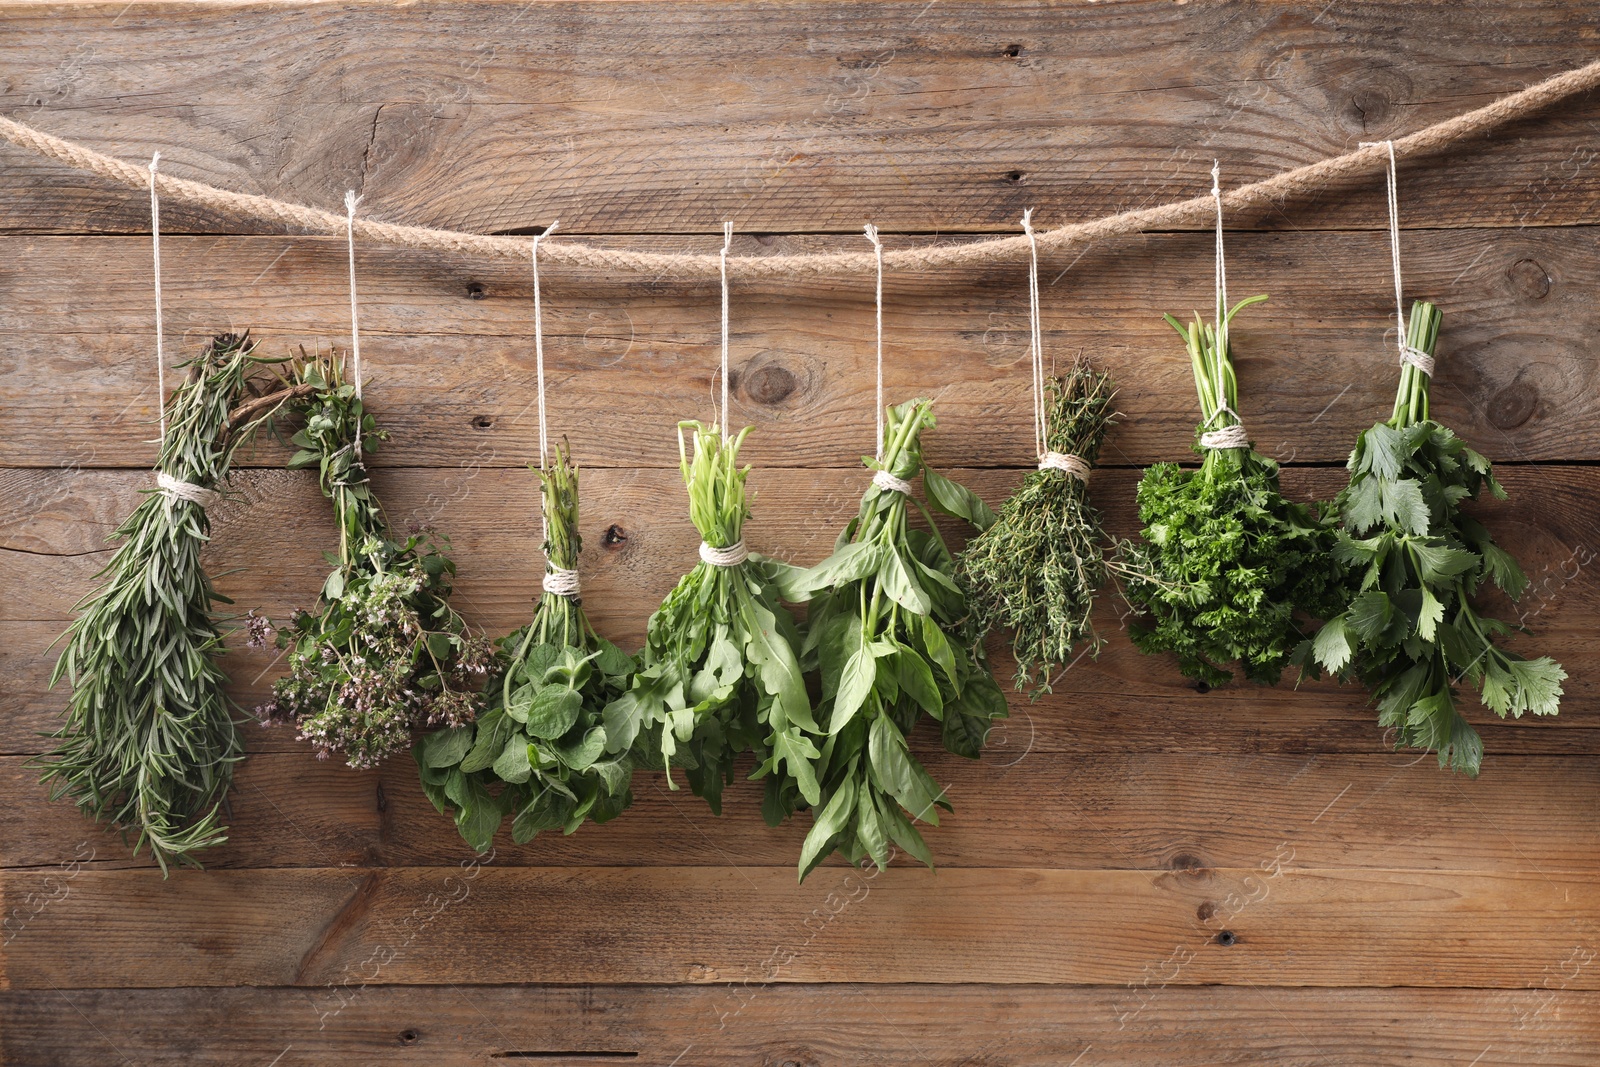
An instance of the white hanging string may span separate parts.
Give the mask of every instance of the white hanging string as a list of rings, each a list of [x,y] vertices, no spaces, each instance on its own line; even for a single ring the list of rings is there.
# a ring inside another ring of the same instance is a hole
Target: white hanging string
[[[559,225],[559,220],[555,220],[533,239],[531,257],[534,312],[534,323],[540,456],[541,470],[548,468],[548,435],[547,428],[544,351],[542,332],[542,307],[539,265],[539,248],[541,241],[553,234]]]
[[[1227,299],[1222,196],[1220,185],[1220,160],[1214,160],[1212,171],[1213,183],[1211,192],[1215,205],[1215,260],[1214,275],[1216,310],[1215,315],[1215,342],[1219,352],[1226,353],[1228,349]],[[1199,443],[1204,448],[1216,450],[1249,446],[1249,439],[1240,417],[1227,402],[1223,376],[1218,374],[1216,385],[1216,410],[1212,416],[1213,420],[1226,412],[1241,423],[1202,433]]]
[[[869,223],[864,226],[864,234],[874,248],[876,268],[875,299],[876,346],[875,438],[875,457],[881,461],[883,454],[884,416],[883,341],[883,251],[878,229],[875,225]]]
[[[730,335],[729,290],[727,262],[733,231],[732,220],[724,222],[724,242],[719,257],[721,289],[721,429],[724,442],[730,438],[728,423],[729,397],[729,339]]]
[[[1036,236],[1031,221],[1032,208],[1023,212],[1021,224],[1029,243],[1029,266],[1030,348],[1036,453],[1040,470],[1057,470],[1086,483],[1090,469],[1088,462],[1075,454],[1053,452],[1049,449],[1047,418],[1046,382],[1042,338],[1042,313],[1038,275],[1038,258]]]
[[[1391,140],[1383,142],[1361,142],[1362,148],[1386,145],[1388,152],[1388,163],[1386,173],[1386,184],[1392,264],[1396,304],[1397,338],[1401,364],[1413,366],[1431,378],[1435,368],[1435,360],[1425,352],[1408,344],[1408,330],[1404,312],[1398,213],[1397,168],[1394,144]]]
[[[353,381],[356,399],[361,400],[363,393],[363,380],[359,336],[354,248],[354,228],[355,210],[361,199],[351,190],[347,190],[345,198],[348,263]],[[357,422],[354,445],[357,458],[361,458],[361,423],[365,417],[363,412],[362,420]]]
[[[155,332],[158,378],[158,416],[161,439],[165,439],[165,407],[166,393],[164,381],[165,369],[161,278],[159,201],[156,184],[157,171],[160,155],[157,151],[152,158],[149,169],[150,205],[154,280]]]

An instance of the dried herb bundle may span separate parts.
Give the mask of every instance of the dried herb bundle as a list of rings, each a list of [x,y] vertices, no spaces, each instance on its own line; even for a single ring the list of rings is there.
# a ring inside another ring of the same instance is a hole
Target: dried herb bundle
[[[816,767],[823,794],[798,862],[801,880],[835,849],[853,863],[869,856],[881,869],[887,865],[890,841],[931,867],[931,855],[912,819],[938,824],[936,806],[951,810],[942,790],[910,751],[906,739],[922,715],[941,722],[944,748],[972,759],[980,754],[993,720],[1008,715],[1005,700],[971,635],[966,599],[954,579],[955,561],[925,508],[901,489],[921,472],[927,497],[936,509],[982,528],[994,521],[993,513],[971,491],[923,466],[920,433],[935,424],[929,400],[916,400],[888,409],[882,460],[864,459],[878,473],[828,559],[788,582],[787,596],[811,601],[805,657],[821,673],[821,717],[826,723]],[[773,823],[798,805],[795,797],[768,789],[767,820]],[[907,515],[914,502],[928,524],[926,529],[911,528]]]
[[[1144,653],[1174,652],[1183,673],[1208,685],[1221,685],[1232,677],[1226,665],[1236,660],[1249,679],[1274,685],[1303,637],[1302,624],[1337,612],[1342,569],[1332,557],[1333,529],[1320,510],[1287,500],[1280,494],[1277,463],[1253,451],[1239,429],[1237,384],[1228,343],[1228,324],[1242,308],[1266,299],[1260,295],[1240,302],[1227,312],[1217,329],[1197,319],[1187,327],[1169,314],[1165,319],[1184,339],[1190,356],[1203,417],[1195,448],[1205,456],[1198,470],[1163,462],[1148,468],[1137,490],[1144,540],[1122,547],[1129,578],[1126,593],[1131,604],[1147,613],[1150,622],[1130,628],[1134,642]]]
[[[721,436],[718,427],[686,422],[679,424],[680,467],[689,495],[691,517],[703,540],[702,560],[682,579],[649,620],[646,642],[632,688],[606,708],[607,751],[617,754],[633,746],[638,764],[668,771],[669,786],[673,764],[684,769],[694,792],[720,814],[722,788],[733,781],[733,762],[739,753],[751,749],[758,759],[757,775],[792,783],[812,803],[820,796],[811,763],[818,753],[803,731],[817,732],[798,659],[799,633],[792,617],[778,602],[777,583],[787,565],[743,550],[743,525],[749,514],[744,486],[749,467],[738,468],[736,456],[750,428],[729,439]],[[692,432],[694,447],[690,458],[684,431]]]
[[[1370,688],[1380,710],[1380,725],[1397,730],[1397,745],[1438,751],[1439,764],[1476,776],[1482,759],[1482,739],[1455,707],[1455,685],[1466,680],[1496,715],[1556,715],[1566,672],[1550,657],[1529,660],[1495,646],[1494,638],[1512,633],[1513,626],[1477,613],[1470,600],[1487,578],[1515,601],[1525,589],[1526,578],[1514,559],[1496,544],[1485,526],[1460,512],[1461,502],[1476,499],[1485,487],[1495,498],[1506,498],[1486,459],[1429,416],[1430,376],[1409,361],[1403,369],[1392,416],[1362,433],[1349,460],[1350,482],[1335,501],[1344,520],[1335,552],[1353,568],[1343,604],[1298,655],[1303,664],[1314,671],[1313,662],[1344,677],[1356,676]],[[1407,330],[1406,346],[1432,359],[1443,315],[1429,302],[1414,303]]]
[[[593,630],[576,595],[545,590],[530,623],[499,641],[499,677],[490,688],[487,710],[474,723],[444,728],[424,736],[414,750],[424,790],[440,812],[452,806],[459,833],[479,852],[487,851],[505,815],[513,816],[512,839],[523,844],[544,829],[573,833],[586,818],[602,824],[631,804],[631,762],[625,752],[604,758],[607,736],[601,719],[605,706],[628,690],[634,665],[630,657]],[[578,472],[564,447],[558,444],[551,468],[537,471],[542,482],[547,574],[575,577],[581,546],[578,522]]]
[[[368,768],[408,746],[412,727],[463,724],[475,719],[493,652],[487,640],[473,636],[448,602],[455,566],[448,556],[448,542],[427,530],[395,538],[370,485],[364,458],[384,437],[334,358],[307,361],[299,375],[315,392],[299,404],[305,426],[291,439],[301,449],[290,459],[290,469],[317,468],[323,494],[331,500],[340,533],[339,551],[327,557],[335,567],[325,582],[316,612],[300,611],[276,640],[288,650],[289,674],[276,682],[272,701],[257,711],[265,723],[292,722],[323,758],[339,752],[353,768]]]
[[[276,375],[264,373],[277,361],[258,358],[247,335],[221,335],[187,366],[188,378],[170,399],[156,471],[180,486],[147,490],[141,503],[111,537],[120,544],[101,576],[105,584],[81,604],[51,678],[52,686],[65,677],[73,687],[65,725],[52,736],[58,747],[44,758],[53,799],[70,795],[85,815],[137,835],[134,851],[147,844],[165,874],[171,861],[200,866],[192,853],[226,840],[219,809],[242,751],[221,666],[222,636],[212,605],[229,602],[215,592],[199,558],[211,532],[204,492],[221,492],[236,452],[291,396]]]
[[[1032,688],[1034,696],[1050,691],[1050,676],[1071,663],[1080,645],[1096,655],[1104,642],[1093,629],[1091,615],[1096,593],[1107,579],[1106,540],[1099,513],[1089,504],[1087,481],[1064,469],[1049,467],[1028,473],[1021,486],[1000,508],[995,522],[969,542],[958,558],[958,575],[969,598],[978,642],[993,629],[1008,628],[1013,632],[1012,647],[1017,662],[1016,689]],[[1045,425],[1048,452],[1078,458],[1086,468],[1097,460],[1104,437],[1115,416],[1111,378],[1080,362],[1062,378],[1051,381]]]

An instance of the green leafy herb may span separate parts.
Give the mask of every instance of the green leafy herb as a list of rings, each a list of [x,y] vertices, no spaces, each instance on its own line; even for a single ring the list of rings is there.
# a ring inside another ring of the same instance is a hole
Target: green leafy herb
[[[726,566],[701,561],[678,584],[649,620],[646,645],[631,689],[609,705],[604,716],[608,752],[620,753],[633,746],[638,763],[667,771],[669,785],[676,788],[670,772],[675,764],[685,771],[694,792],[720,814],[722,788],[733,781],[733,762],[738,753],[753,750],[759,763],[755,777],[769,775],[790,782],[812,803],[820,797],[811,762],[818,754],[803,731],[817,731],[796,652],[800,637],[793,618],[777,601],[777,583],[787,566],[751,553],[745,560]],[[749,468],[739,468],[736,456],[750,428],[729,439],[715,427],[687,421],[679,424],[680,468],[689,494],[691,518],[707,547],[729,550],[742,544],[744,520],[749,516],[744,485]],[[685,431],[694,437],[693,458],[689,454]]]
[[[972,759],[980,754],[993,720],[1008,715],[1005,700],[971,634],[966,598],[954,579],[955,561],[925,508],[902,492],[874,481],[829,558],[785,584],[789,599],[812,600],[804,652],[809,665],[820,670],[824,731],[817,731],[822,802],[805,796],[816,814],[798,863],[801,880],[836,849],[854,864],[869,856],[880,869],[887,865],[890,842],[930,867],[933,859],[913,819],[937,825],[937,807],[951,808],[941,788],[908,749],[907,738],[922,715],[941,723],[944,748]],[[920,433],[934,424],[930,401],[919,399],[888,409],[882,462],[865,458],[866,466],[907,482],[921,472],[927,496],[935,508],[981,528],[994,522],[994,514],[969,490],[922,465]],[[793,791],[769,785],[765,813],[773,824],[800,805]],[[912,528],[907,521],[911,502],[921,511],[928,528]]]
[[[958,558],[959,576],[971,604],[978,641],[995,628],[1010,628],[1017,662],[1016,689],[1033,688],[1035,697],[1050,690],[1050,676],[1071,663],[1080,644],[1096,655],[1103,642],[1090,623],[1095,594],[1107,579],[1106,540],[1098,512],[1089,504],[1087,483],[1064,470],[1049,468],[1027,473],[1021,487],[1002,505],[996,521],[970,542]],[[1052,381],[1046,423],[1047,449],[1094,464],[1114,415],[1112,379],[1081,362],[1063,378]]]
[[[290,469],[317,468],[322,491],[331,501],[340,532],[339,551],[327,557],[335,567],[325,582],[316,612],[298,612],[276,640],[288,650],[289,674],[275,683],[273,700],[256,712],[267,723],[292,722],[322,757],[342,753],[352,768],[371,767],[409,745],[412,727],[465,724],[475,719],[481,700],[480,690],[494,656],[487,640],[473,636],[448,601],[455,566],[448,556],[448,542],[426,530],[395,538],[370,485],[364,458],[384,438],[335,359],[319,359],[305,363],[300,379],[315,391],[300,404],[305,426],[291,439],[301,449],[290,459]]]
[[[173,860],[199,867],[192,853],[227,840],[218,812],[242,749],[219,661],[224,644],[213,604],[229,602],[214,590],[199,557],[211,531],[205,507],[154,487],[111,537],[120,544],[101,576],[105,583],[81,604],[51,678],[52,686],[65,677],[73,687],[65,725],[52,736],[58,747],[43,759],[53,799],[70,795],[85,815],[137,835],[134,851],[147,844],[165,874]],[[187,366],[189,375],[170,400],[157,468],[165,477],[217,492],[228,482],[234,452],[293,395],[276,376],[261,373],[277,361],[258,358],[247,335],[221,335]]]
[[[1429,376],[1409,362],[1403,368],[1392,417],[1363,431],[1349,460],[1350,482],[1335,501],[1343,520],[1336,551],[1352,568],[1344,605],[1301,650],[1298,658],[1311,671],[1314,663],[1344,677],[1356,676],[1370,688],[1380,710],[1380,724],[1397,730],[1397,745],[1437,751],[1440,765],[1476,776],[1482,757],[1482,739],[1456,708],[1455,686],[1465,680],[1496,715],[1557,714],[1566,672],[1548,656],[1530,661],[1493,643],[1516,628],[1476,612],[1470,601],[1486,578],[1516,601],[1527,584],[1522,570],[1479,522],[1459,511],[1462,501],[1476,500],[1484,487],[1497,498],[1506,498],[1486,459],[1429,416]],[[1405,344],[1432,357],[1443,315],[1430,303],[1416,302],[1411,311]]]
[[[498,681],[490,687],[488,708],[475,722],[441,729],[424,736],[414,749],[424,790],[440,812],[451,806],[459,832],[479,852],[487,851],[504,817],[511,815],[513,840],[523,844],[544,829],[573,833],[587,819],[603,824],[630,805],[632,765],[626,753],[607,756],[603,708],[628,690],[634,665],[630,657],[594,631],[577,597],[547,591],[540,597],[531,623],[499,641]],[[578,520],[578,472],[564,446],[557,444],[553,466],[537,471],[542,483],[547,573],[576,571],[581,547]]]
[[[1301,639],[1304,620],[1325,618],[1338,610],[1341,569],[1331,555],[1335,534],[1323,512],[1285,499],[1279,491],[1278,465],[1247,446],[1200,448],[1205,460],[1197,470],[1160,462],[1147,470],[1137,490],[1144,540],[1122,548],[1129,578],[1125,592],[1131,604],[1147,613],[1149,622],[1131,627],[1133,642],[1145,653],[1174,652],[1183,673],[1208,685],[1221,685],[1232,677],[1226,665],[1236,661],[1250,680],[1274,685]],[[1267,299],[1257,295],[1228,310],[1219,330],[1197,319],[1187,327],[1168,314],[1166,321],[1184,338],[1191,359],[1203,420],[1196,435],[1239,425],[1237,386],[1228,340],[1228,324],[1242,308]]]

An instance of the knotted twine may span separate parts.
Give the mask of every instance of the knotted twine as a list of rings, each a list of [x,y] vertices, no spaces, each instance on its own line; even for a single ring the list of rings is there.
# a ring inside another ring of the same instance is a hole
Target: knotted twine
[[[1215,252],[1214,281],[1216,306],[1215,317],[1215,349],[1225,357],[1228,352],[1228,310],[1224,242],[1222,193],[1220,187],[1220,160],[1214,160],[1212,171],[1213,182],[1211,195],[1215,203]],[[1216,408],[1208,422],[1227,413],[1240,422],[1202,433],[1199,442],[1202,448],[1215,450],[1249,447],[1249,439],[1240,417],[1227,402],[1223,375],[1218,374],[1216,385]]]
[[[1381,142],[1361,142],[1361,148],[1386,146],[1388,153],[1386,184],[1392,264],[1396,304],[1397,338],[1401,366],[1410,365],[1431,378],[1435,368],[1435,359],[1427,353],[1408,344],[1408,331],[1404,311],[1399,238],[1397,179],[1397,170],[1394,141]]]
[[[1084,483],[1088,480],[1090,466],[1086,460],[1074,454],[1054,452],[1048,448],[1047,407],[1045,392],[1045,374],[1042,347],[1042,320],[1038,274],[1038,259],[1036,235],[1031,223],[1032,207],[1023,212],[1021,224],[1029,243],[1029,268],[1030,344],[1036,453],[1040,470],[1058,470]]]
[[[542,301],[539,268],[540,243],[557,229],[560,220],[555,220],[533,239],[531,251],[538,419],[541,472],[548,470],[548,444],[544,352],[542,333]],[[546,555],[546,570],[542,577],[543,592],[576,599],[581,593],[581,585],[578,571],[557,566]],[[541,492],[540,505],[541,537],[546,546],[549,538],[548,519],[543,510],[543,496]]]

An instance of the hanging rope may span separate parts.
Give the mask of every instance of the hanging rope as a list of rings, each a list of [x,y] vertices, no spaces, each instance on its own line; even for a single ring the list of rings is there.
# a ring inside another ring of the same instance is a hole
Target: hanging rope
[[[150,212],[152,237],[155,319],[155,332],[158,378],[158,417],[161,440],[165,440],[165,407],[166,393],[164,381],[165,368],[161,278],[159,201],[156,179],[160,153],[156,152],[152,157],[149,168]]]
[[[721,286],[721,429],[724,442],[730,439],[728,423],[729,399],[729,346],[730,330],[729,291],[727,261],[733,230],[732,221],[724,221],[724,241],[719,258]]]
[[[1384,146],[1388,152],[1388,163],[1386,173],[1386,184],[1392,264],[1396,304],[1397,342],[1401,364],[1413,366],[1431,378],[1435,368],[1435,361],[1433,357],[1407,343],[1408,333],[1404,310],[1401,266],[1396,157],[1392,141],[1363,143],[1362,148]]]
[[[1600,85],[1600,59],[1393,141],[1396,157],[1420,156],[1460,143]],[[331,212],[164,175],[157,182],[166,197],[237,219],[251,219],[304,232],[340,235],[348,221]],[[1384,163],[1386,154],[1381,147],[1368,147],[1279,173],[1269,179],[1231,190],[1224,205],[1234,212],[1272,205],[1338,181],[1374,172]],[[1212,206],[1207,196],[1065,225],[1039,234],[1038,247],[1048,255],[1079,245],[1155,229],[1183,228],[1203,224]],[[566,267],[605,272],[629,272],[678,277],[715,277],[722,265],[717,255],[678,255],[592,247],[566,242],[552,248],[548,261]],[[149,170],[0,116],[0,137],[31,152],[139,189],[154,180]],[[518,239],[364,220],[358,224],[364,240],[408,247],[518,259],[526,255],[526,244]],[[1015,261],[1028,251],[1026,239],[1018,235],[963,244],[901,249],[887,255],[886,267],[901,272],[943,271],[956,266]],[[739,258],[733,264],[744,278],[864,274],[874,269],[875,258],[865,252]]]
[[[1086,460],[1074,454],[1053,452],[1049,449],[1044,364],[1042,345],[1042,314],[1038,276],[1038,262],[1036,238],[1031,222],[1032,208],[1023,213],[1021,224],[1030,246],[1029,270],[1030,346],[1036,452],[1039,470],[1058,470],[1082,482],[1087,482],[1090,466]]]
[[[876,339],[875,447],[875,457],[881,462],[883,454],[884,418],[883,337],[883,251],[878,229],[874,224],[867,224],[864,228],[865,236],[873,246],[876,266],[875,305]]]

